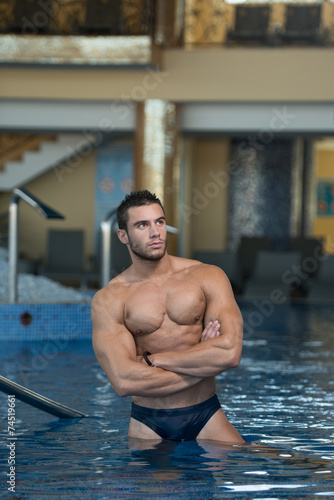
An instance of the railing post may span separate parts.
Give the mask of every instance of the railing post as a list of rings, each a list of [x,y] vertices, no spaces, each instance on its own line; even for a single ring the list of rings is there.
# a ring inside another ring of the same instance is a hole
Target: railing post
[[[110,267],[111,242],[111,225],[110,221],[102,221],[101,224],[102,237],[101,239],[102,249],[101,247],[102,252],[101,261],[101,286],[103,287],[107,285],[110,279],[111,270]]]
[[[29,193],[28,191],[22,188],[15,188],[10,201],[9,210],[9,240],[8,244],[9,260],[8,283],[8,297],[9,303],[15,303],[17,300],[17,280],[18,258],[18,204],[21,198],[22,199],[31,206],[44,217],[48,219],[64,219],[64,216],[50,207],[46,205],[37,198]]]
[[[113,221],[116,215],[117,209],[114,208],[107,213],[103,219],[100,225],[101,231],[101,287],[106,286],[110,280],[111,276],[111,236]]]
[[[19,197],[15,194],[13,194],[10,201],[9,210],[9,240],[8,244],[9,256],[8,283],[8,297],[9,303],[15,303],[17,299],[17,272],[18,250],[18,205]]]

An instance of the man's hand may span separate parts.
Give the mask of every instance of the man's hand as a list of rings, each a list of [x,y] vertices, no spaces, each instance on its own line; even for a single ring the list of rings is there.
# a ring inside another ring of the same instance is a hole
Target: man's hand
[[[220,324],[217,319],[214,322],[210,321],[203,331],[201,337],[201,342],[210,339],[220,336]]]
[[[214,321],[210,321],[206,327],[204,329],[201,335],[201,339],[200,342],[214,338],[220,336],[220,324],[217,319]],[[138,355],[137,353],[136,360],[137,362],[146,365],[148,364],[146,362],[142,355]]]

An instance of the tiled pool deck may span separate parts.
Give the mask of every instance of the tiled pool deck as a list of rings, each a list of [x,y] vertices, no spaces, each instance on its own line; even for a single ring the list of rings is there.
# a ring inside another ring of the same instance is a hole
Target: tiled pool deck
[[[69,340],[80,339],[90,339],[92,334],[92,329],[90,307],[90,303],[26,304],[5,304],[0,304],[0,341],[17,340],[21,341],[38,340],[46,340],[61,337]]]

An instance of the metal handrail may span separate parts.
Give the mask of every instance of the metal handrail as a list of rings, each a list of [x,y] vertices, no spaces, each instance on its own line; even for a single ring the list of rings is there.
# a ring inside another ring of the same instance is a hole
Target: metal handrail
[[[18,384],[0,375],[0,391],[1,391],[9,395],[13,395],[18,399],[30,405],[60,418],[81,418],[89,416],[83,413],[37,393]]]
[[[39,214],[48,219],[64,219],[64,216],[41,201],[25,189],[21,188],[15,188],[11,197],[9,207],[9,241],[8,245],[9,261],[8,284],[8,297],[9,303],[15,303],[17,299],[17,284],[18,252],[18,204],[21,198],[23,200],[35,209]]]
[[[110,279],[111,273],[111,239],[112,227],[116,220],[117,207],[107,213],[103,219],[100,225],[101,231],[101,288],[107,285]]]
[[[117,208],[114,208],[107,213],[100,224],[101,232],[101,287],[106,286],[109,282],[111,278],[111,238],[112,230],[115,230],[116,226],[116,218]],[[176,234],[179,232],[178,228],[168,225],[166,225],[168,233]]]

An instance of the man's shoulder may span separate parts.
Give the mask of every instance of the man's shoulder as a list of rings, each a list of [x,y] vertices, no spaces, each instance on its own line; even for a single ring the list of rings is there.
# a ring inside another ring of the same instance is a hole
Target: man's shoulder
[[[221,272],[224,274],[222,270],[216,266],[204,263],[194,259],[183,258],[179,257],[173,257],[174,261],[173,263],[176,270],[179,271],[183,271],[187,273],[195,276],[202,277],[211,276]]]
[[[105,286],[98,291],[94,296],[92,300],[92,306],[96,306],[101,305],[103,306],[111,302],[120,302],[127,286],[127,283],[124,278],[121,278],[121,275],[114,278]]]
[[[182,257],[173,256],[171,257],[173,266],[176,270],[181,270],[189,268],[193,266],[198,266],[196,265],[201,264],[200,262],[193,259],[186,258]]]

